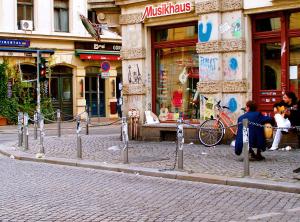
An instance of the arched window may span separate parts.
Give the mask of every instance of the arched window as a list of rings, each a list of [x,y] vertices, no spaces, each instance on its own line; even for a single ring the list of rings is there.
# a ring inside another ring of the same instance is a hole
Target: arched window
[[[66,66],[60,65],[58,65],[52,68],[52,73],[55,74],[72,74],[72,68]]]

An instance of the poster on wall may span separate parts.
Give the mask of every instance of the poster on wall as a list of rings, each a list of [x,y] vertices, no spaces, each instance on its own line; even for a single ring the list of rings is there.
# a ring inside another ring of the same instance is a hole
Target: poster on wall
[[[289,67],[290,71],[289,69],[290,73],[290,79],[297,79],[298,75],[298,67],[296,66],[291,66]]]

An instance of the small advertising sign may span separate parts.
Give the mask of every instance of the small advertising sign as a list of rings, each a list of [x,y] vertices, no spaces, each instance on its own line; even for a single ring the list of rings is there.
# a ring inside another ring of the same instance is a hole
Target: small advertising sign
[[[101,78],[104,79],[109,78],[110,77],[110,73],[108,72],[102,72],[101,74]]]
[[[30,45],[30,40],[24,40],[8,39],[0,39],[0,46],[16,47],[29,47]]]

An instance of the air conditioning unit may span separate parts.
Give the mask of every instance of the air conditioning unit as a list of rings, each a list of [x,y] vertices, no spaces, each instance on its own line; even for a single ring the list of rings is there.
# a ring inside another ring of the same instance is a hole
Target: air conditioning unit
[[[30,31],[34,30],[33,29],[33,21],[29,20],[20,20],[20,26],[21,30]]]

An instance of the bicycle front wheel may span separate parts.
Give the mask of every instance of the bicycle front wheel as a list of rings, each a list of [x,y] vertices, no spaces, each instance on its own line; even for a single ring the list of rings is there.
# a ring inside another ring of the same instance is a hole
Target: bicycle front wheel
[[[204,145],[209,147],[214,146],[220,143],[223,138],[225,133],[225,129],[224,125],[220,120],[214,119],[210,119],[205,121],[200,125],[200,128],[198,134],[200,142]]]

